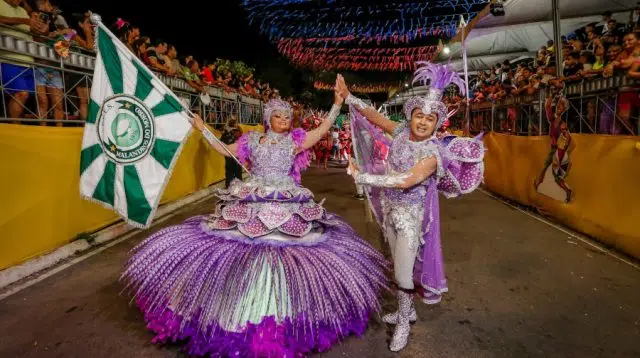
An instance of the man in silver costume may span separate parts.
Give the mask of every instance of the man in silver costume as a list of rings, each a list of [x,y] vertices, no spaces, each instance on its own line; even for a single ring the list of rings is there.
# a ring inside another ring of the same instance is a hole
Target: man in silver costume
[[[379,175],[362,172],[354,162],[350,163],[349,170],[357,185],[383,188],[379,196],[369,195],[373,209],[379,207],[382,231],[389,244],[394,264],[395,281],[397,285],[398,311],[384,316],[382,321],[396,325],[389,349],[396,352],[407,346],[411,323],[418,319],[412,298],[419,288],[424,303],[433,304],[440,302],[442,293],[447,292],[439,233],[438,191],[450,198],[473,191],[482,182],[484,149],[481,140],[457,137],[444,142],[436,137],[437,130],[449,116],[447,107],[442,101],[443,91],[450,83],[464,89],[463,81],[445,66],[428,63],[416,71],[415,81],[431,79],[431,86],[426,97],[413,97],[404,106],[406,121],[399,123],[391,121],[377,111],[349,93],[343,77],[339,76],[336,89],[352,108],[352,125],[368,121],[393,137],[392,141],[379,136],[378,141],[389,141],[388,161],[385,175]],[[375,132],[374,126],[369,126],[370,131]]]

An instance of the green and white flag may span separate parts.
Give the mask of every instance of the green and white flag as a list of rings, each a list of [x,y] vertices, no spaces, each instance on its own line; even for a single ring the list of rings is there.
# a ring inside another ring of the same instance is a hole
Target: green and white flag
[[[149,226],[179,154],[191,131],[191,126],[187,112],[177,97],[138,60],[103,24],[99,23],[96,29],[97,53],[87,121],[85,125],[80,162],[80,191],[82,196],[114,210],[133,226],[144,228]]]

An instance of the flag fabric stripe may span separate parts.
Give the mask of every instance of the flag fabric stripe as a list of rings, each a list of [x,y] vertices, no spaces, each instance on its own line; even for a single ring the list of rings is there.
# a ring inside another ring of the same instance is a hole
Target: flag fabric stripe
[[[135,60],[133,63],[137,70],[137,81],[134,96],[142,100],[146,103],[146,100],[149,94],[154,88],[152,85],[150,76]]]
[[[116,165],[115,182],[114,192],[115,196],[114,203],[114,207],[118,212],[121,216],[128,217],[128,210],[126,188],[124,182],[124,166],[120,165]]]
[[[80,160],[80,174],[82,175],[85,171],[99,156],[103,154],[101,144],[95,144],[91,146],[86,148],[81,151]]]
[[[122,69],[122,64],[116,47],[111,40],[109,35],[104,30],[102,27],[98,27],[98,47],[104,68],[109,79],[113,93],[124,93],[124,89]]]
[[[92,198],[96,188],[99,181],[102,177],[106,164],[108,161],[107,157],[103,154],[102,154],[92,162],[86,170],[81,174],[80,179],[80,191],[81,195],[87,198]]]
[[[104,170],[103,174],[101,178],[96,187],[92,197],[97,200],[105,203],[112,206],[114,205],[114,198],[115,172],[116,168],[115,164],[111,161],[107,161]]]
[[[173,158],[181,143],[177,142],[169,141],[157,138],[153,148],[151,154],[165,169],[169,169]]]
[[[184,113],[172,113],[164,116],[156,117],[156,137],[158,138],[175,142],[181,142],[184,137],[190,129],[190,127],[181,127],[177,128],[172,124],[176,121],[184,120]]]
[[[111,87],[110,83],[107,77],[105,68],[104,68],[101,56],[96,56],[94,73],[90,97],[98,106],[98,110],[105,98],[109,97],[113,95],[113,91]],[[99,110],[96,112],[96,116],[99,114]],[[97,117],[93,119],[97,122]]]
[[[100,109],[100,105],[94,101],[93,97],[92,99],[89,100],[88,113],[87,117],[86,122],[92,124],[96,122],[98,114]]]
[[[135,164],[142,185],[145,189],[145,194],[148,202],[151,203],[153,208],[157,206],[161,198],[163,188],[170,178],[171,172],[162,166],[154,157],[150,155]],[[164,183],[154,180],[158,177],[166,177],[167,179]]]
[[[87,123],[85,125],[84,135],[82,140],[82,144],[81,148],[84,149],[90,147],[95,144],[99,144],[100,142],[99,138],[98,137],[97,128],[95,124]]]
[[[140,223],[146,223],[152,211],[151,207],[145,196],[145,191],[142,186],[135,165],[126,165],[124,168],[124,176],[123,180],[126,194],[126,204],[128,216],[130,219]]]
[[[164,99],[164,95],[159,91],[155,88],[153,88],[153,89],[147,96],[144,101],[145,105],[149,108],[153,108],[157,105]]]
[[[182,105],[172,96],[166,93],[163,100],[158,104],[152,108],[152,112],[155,117],[157,117],[169,114],[183,111]]]
[[[123,93],[133,96],[135,96],[136,89],[139,76],[138,75],[139,71],[138,70],[133,63],[124,56],[119,56],[121,60],[123,81]],[[146,81],[142,78],[143,83]],[[143,100],[145,98],[139,98]]]

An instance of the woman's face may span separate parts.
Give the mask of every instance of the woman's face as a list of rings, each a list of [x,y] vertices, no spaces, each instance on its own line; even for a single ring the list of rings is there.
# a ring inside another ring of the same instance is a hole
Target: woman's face
[[[289,131],[291,124],[291,118],[289,113],[281,111],[274,111],[271,116],[270,120],[270,124],[271,130],[277,133],[281,133]]]
[[[437,122],[437,117],[436,113],[424,114],[421,108],[417,108],[413,110],[411,118],[410,127],[412,136],[412,140],[417,141],[421,141],[430,138],[434,133]]]

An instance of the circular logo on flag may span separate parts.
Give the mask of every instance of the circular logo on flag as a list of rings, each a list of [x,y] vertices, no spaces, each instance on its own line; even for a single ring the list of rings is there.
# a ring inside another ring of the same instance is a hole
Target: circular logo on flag
[[[107,99],[101,107],[97,121],[97,133],[105,154],[115,162],[125,164],[131,164],[143,158],[149,153],[153,146],[155,138],[155,131],[152,113],[143,102],[133,96],[125,95],[117,95]]]

